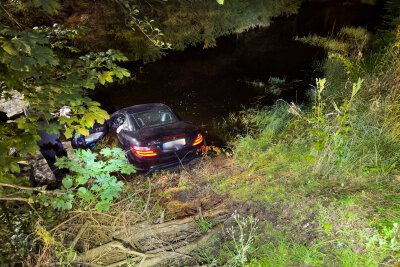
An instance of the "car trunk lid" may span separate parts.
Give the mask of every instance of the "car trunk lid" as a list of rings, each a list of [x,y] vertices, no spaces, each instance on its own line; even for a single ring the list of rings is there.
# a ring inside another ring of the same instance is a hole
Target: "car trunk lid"
[[[162,126],[147,128],[143,128],[139,130],[139,135],[142,142],[148,146],[157,150],[157,152],[170,152],[177,151],[187,146],[190,140],[197,130],[197,127],[192,124],[192,123],[184,121],[180,121],[175,123]]]

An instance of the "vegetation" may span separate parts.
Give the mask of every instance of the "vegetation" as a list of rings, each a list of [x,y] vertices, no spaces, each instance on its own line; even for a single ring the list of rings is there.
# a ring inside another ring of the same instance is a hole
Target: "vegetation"
[[[87,0],[79,1],[65,0],[61,1],[47,0],[39,1],[6,1],[4,7],[18,19],[24,11],[28,16],[24,17],[20,23],[32,24],[39,22],[48,26],[56,22],[72,27],[85,26],[91,31],[76,37],[76,43],[80,46],[93,51],[113,49],[121,49],[130,60],[137,60],[147,62],[157,59],[166,54],[171,49],[182,50],[189,46],[202,45],[206,48],[215,46],[219,36],[242,32],[256,26],[268,26],[272,18],[277,16],[295,14],[301,5],[302,0],[258,0],[249,2],[238,0],[224,1],[197,1],[193,0],[161,1],[156,0],[144,1],[135,0],[95,1]],[[49,3],[44,6],[55,6],[58,14],[50,20],[42,13],[35,13],[32,2]]]
[[[30,187],[20,173],[20,168],[37,149],[39,122],[44,120],[48,133],[59,133],[67,139],[75,133],[87,134],[87,128],[108,118],[108,114],[86,95],[90,89],[130,77],[130,71],[117,65],[129,59],[106,42],[91,46],[84,43],[104,36],[80,25],[61,8],[72,7],[78,15],[89,4],[85,1],[30,0],[1,2],[0,31],[0,85],[6,98],[16,91],[22,94],[30,104],[31,113],[10,123],[2,123],[0,130],[1,224],[1,265],[21,264],[43,266],[54,264],[69,266],[84,263],[102,264],[111,258],[111,263],[125,264],[157,262],[157,257],[170,263],[182,257],[198,264],[240,266],[285,266],[300,265],[367,266],[392,265],[399,262],[399,209],[400,111],[400,39],[399,14],[393,11],[383,30],[374,35],[361,28],[342,28],[335,37],[311,36],[297,39],[327,49],[328,57],[321,67],[324,76],[316,79],[307,103],[302,106],[280,100],[274,106],[243,111],[238,116],[232,115],[222,126],[224,133],[236,139],[232,142],[233,155],[217,149],[192,168],[183,168],[181,172],[161,172],[152,177],[130,176],[135,170],[125,162],[124,152],[104,142],[94,151],[76,150],[70,159],[58,158],[56,166],[70,170],[58,190],[48,190],[44,187]],[[99,1],[94,4],[96,11],[108,9],[104,14],[115,18],[100,24],[96,31],[106,29],[109,40],[118,37],[130,59],[152,60],[170,49],[182,50],[189,45],[203,44],[205,48],[214,46],[218,36],[239,32],[254,26],[266,26],[273,15],[295,13],[301,2],[296,0],[274,1],[261,0],[250,3],[243,1],[138,1],[118,0],[111,3]],[[251,84],[278,95],[286,89],[284,80],[272,76],[266,84],[255,80]],[[67,116],[53,117],[63,105],[72,109]],[[178,227],[164,222],[179,218]],[[86,18],[86,26],[94,25],[93,18]],[[184,218],[199,213],[200,219]],[[145,235],[143,229],[151,229],[151,234]],[[228,212],[237,209],[229,220]],[[59,22],[70,20],[68,26]],[[115,16],[120,11],[126,16]],[[128,23],[119,23],[123,17]],[[106,47],[104,53],[97,50]]]
[[[253,205],[261,205],[265,211],[260,213],[260,217],[272,218],[265,223],[264,230],[258,232],[257,242],[246,263],[252,266],[291,266],[296,265],[327,266],[378,266],[382,264],[396,264],[399,260],[398,241],[398,224],[400,217],[398,206],[398,171],[399,153],[398,118],[400,49],[399,23],[391,23],[392,27],[374,37],[363,28],[344,28],[334,37],[325,38],[314,36],[298,39],[314,45],[322,45],[328,52],[328,57],[322,67],[325,78],[316,79],[316,83],[309,93],[310,108],[279,102],[273,107],[257,111],[245,112],[242,116],[251,123],[247,134],[236,141],[235,157],[245,170],[240,175],[225,177],[211,177],[211,181],[223,192],[227,192],[239,202],[252,201]],[[397,12],[390,21],[399,21]],[[214,253],[212,260],[220,258]]]

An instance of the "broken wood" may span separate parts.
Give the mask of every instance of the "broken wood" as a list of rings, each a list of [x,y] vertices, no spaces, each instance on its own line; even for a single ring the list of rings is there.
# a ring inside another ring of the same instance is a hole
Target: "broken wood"
[[[203,214],[204,220],[212,221],[215,227],[206,233],[201,231],[193,217],[189,217],[182,219],[159,224],[150,224],[147,222],[142,222],[129,227],[124,230],[118,231],[113,234],[113,241],[87,251],[78,256],[76,261],[81,262],[112,267],[116,264],[122,264],[128,254],[135,256],[131,259],[141,266],[168,266],[169,261],[190,262],[196,261],[188,253],[202,246],[211,236],[220,231],[223,224],[229,217],[228,211],[224,208],[220,208],[204,212]]]
[[[76,244],[84,232],[88,227],[90,223],[90,220],[87,220],[83,226],[81,228],[76,236],[72,242],[70,246],[72,248],[74,248]]]

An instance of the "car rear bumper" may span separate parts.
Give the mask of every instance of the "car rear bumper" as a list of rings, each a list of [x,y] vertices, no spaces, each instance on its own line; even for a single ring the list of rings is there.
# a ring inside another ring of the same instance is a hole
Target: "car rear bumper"
[[[137,171],[146,172],[152,172],[158,170],[168,169],[187,163],[196,158],[201,156],[202,154],[198,147],[193,147],[189,148],[185,148],[181,150],[164,154],[165,155],[156,156],[153,158],[141,158],[133,154],[131,150],[128,154],[127,152],[129,162],[134,165]]]

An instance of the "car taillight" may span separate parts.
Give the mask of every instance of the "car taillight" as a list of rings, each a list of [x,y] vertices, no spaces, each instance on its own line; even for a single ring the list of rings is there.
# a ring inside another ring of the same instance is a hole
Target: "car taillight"
[[[203,143],[203,138],[201,134],[199,133],[196,138],[192,145],[195,146],[201,143],[202,141]]]
[[[158,154],[152,150],[148,147],[132,146],[131,147],[132,149],[135,154],[139,156],[146,157],[150,157],[155,156]]]

